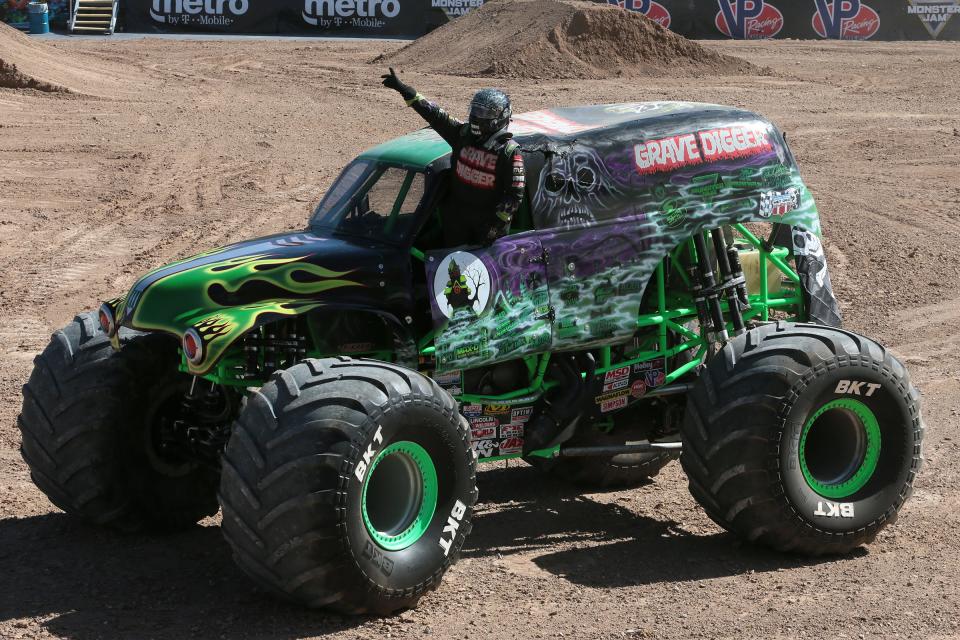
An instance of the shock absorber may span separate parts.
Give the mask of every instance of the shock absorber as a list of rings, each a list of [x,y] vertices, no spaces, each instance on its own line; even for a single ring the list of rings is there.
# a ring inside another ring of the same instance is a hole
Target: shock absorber
[[[697,254],[697,264],[701,281],[701,289],[700,293],[705,299],[712,323],[712,333],[716,341],[726,343],[729,338],[718,293],[717,282],[705,241],[702,233],[696,232],[693,237],[695,247]]]
[[[744,324],[740,307],[740,300],[737,293],[726,244],[722,229],[713,229],[711,235],[715,252],[717,256],[719,270],[723,283],[722,287],[728,304],[728,309],[735,336],[741,335],[744,331]]]

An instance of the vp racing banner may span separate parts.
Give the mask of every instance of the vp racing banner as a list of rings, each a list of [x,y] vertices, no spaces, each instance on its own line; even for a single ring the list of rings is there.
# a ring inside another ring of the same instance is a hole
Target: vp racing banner
[[[700,39],[730,38],[739,39],[791,38],[796,39],[895,40],[960,40],[960,0],[605,0],[610,4],[641,13],[662,26],[689,38]]]

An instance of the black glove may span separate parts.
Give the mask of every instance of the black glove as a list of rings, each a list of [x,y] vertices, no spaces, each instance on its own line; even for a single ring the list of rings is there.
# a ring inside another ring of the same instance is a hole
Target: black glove
[[[416,96],[416,91],[411,87],[402,82],[396,74],[392,66],[389,70],[389,74],[382,75],[382,83],[384,87],[398,91],[405,100],[409,100]]]

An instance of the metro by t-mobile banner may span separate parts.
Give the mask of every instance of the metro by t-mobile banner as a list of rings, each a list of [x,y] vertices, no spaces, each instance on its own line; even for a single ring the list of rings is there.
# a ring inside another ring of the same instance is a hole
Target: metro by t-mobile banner
[[[126,0],[126,23],[128,31],[194,31],[236,33],[275,33],[360,36],[417,37],[426,33],[428,22],[437,15],[443,16],[443,9],[431,6],[431,0]]]
[[[926,40],[931,39],[960,40],[960,0],[606,0],[611,4],[642,13],[659,24],[687,37],[753,39],[769,38],[883,40]]]

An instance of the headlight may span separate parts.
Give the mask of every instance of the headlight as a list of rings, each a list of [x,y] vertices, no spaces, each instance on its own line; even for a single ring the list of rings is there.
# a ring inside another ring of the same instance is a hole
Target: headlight
[[[184,335],[182,341],[183,352],[187,360],[192,364],[198,364],[203,358],[203,345],[202,340],[199,334],[195,329],[191,328]]]
[[[103,303],[100,308],[98,314],[99,322],[102,329],[107,336],[112,338],[115,334],[117,329],[114,312],[108,304]]]

